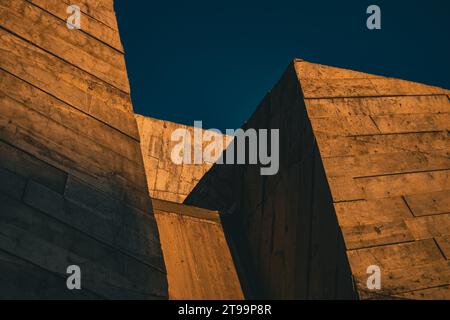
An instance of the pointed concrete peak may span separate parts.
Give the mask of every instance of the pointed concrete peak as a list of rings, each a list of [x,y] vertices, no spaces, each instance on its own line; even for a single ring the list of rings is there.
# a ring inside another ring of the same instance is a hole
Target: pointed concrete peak
[[[303,92],[305,98],[334,98],[357,97],[396,96],[441,95],[448,95],[450,91],[442,88],[404,80],[376,75],[335,67],[309,62],[299,59],[294,59],[294,65],[295,71],[300,82]]]
[[[383,76],[375,75],[357,71],[315,63],[309,62],[302,59],[295,59],[294,62],[297,74],[300,79],[363,79],[380,78],[384,78]]]

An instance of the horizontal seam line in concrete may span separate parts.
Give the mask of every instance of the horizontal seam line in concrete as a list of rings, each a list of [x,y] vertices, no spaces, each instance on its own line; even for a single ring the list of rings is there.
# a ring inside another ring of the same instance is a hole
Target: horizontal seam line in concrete
[[[405,113],[398,113],[394,112],[382,114],[365,114],[343,115],[338,115],[340,114],[325,116],[309,116],[309,118],[314,120],[317,119],[334,119],[358,117],[373,117],[377,118],[379,117],[400,116],[406,116],[410,115],[414,116],[425,115],[450,115],[450,108],[448,112],[441,112],[439,111],[435,112]]]
[[[450,211],[443,211],[445,212],[441,212],[432,214],[416,215],[413,214],[413,218],[414,218],[418,219],[416,218],[427,217],[431,217],[435,216],[446,215],[450,214]]]
[[[413,131],[397,132],[373,133],[365,134],[345,135],[339,136],[341,135],[335,135],[338,137],[347,137],[351,138],[360,137],[381,136],[392,135],[398,135],[415,134],[419,134],[436,133],[440,133],[440,132],[444,133],[448,130],[424,130],[422,131]]]
[[[116,85],[112,84],[105,80],[80,67],[75,64],[56,54],[23,37],[19,35],[13,31],[7,28],[0,24],[0,28],[11,34],[16,37],[25,42],[39,49],[52,56],[73,67],[89,75],[103,83],[117,90],[121,93],[129,96],[131,92],[124,91],[124,90],[117,87]],[[131,113],[134,111],[132,110],[131,111],[127,111]],[[130,105],[132,107],[131,102]]]
[[[377,155],[384,156],[402,154],[406,154],[410,153],[423,155],[427,155],[439,157],[446,157],[445,155],[439,154],[443,152],[447,152],[446,149],[426,150],[403,149],[403,148],[396,147],[396,151],[392,152],[369,153],[365,154],[357,154],[339,155],[323,156],[322,159],[327,159],[331,160],[335,159],[356,158],[361,158],[367,156],[379,156]],[[384,147],[393,147],[395,146],[390,145],[386,145],[373,143],[365,141],[363,142],[370,144],[375,144]]]
[[[96,37],[96,36],[86,31],[82,28],[79,31],[96,40],[116,51],[121,54],[124,55],[124,51],[121,50]],[[61,18],[49,11],[35,3],[29,0],[24,0],[27,2],[31,5],[36,7],[61,21],[65,22],[67,21]],[[83,12],[84,14],[97,22],[102,24],[106,27],[110,29],[114,32],[118,34],[118,31],[117,31],[98,20]]]
[[[109,146],[105,145],[105,144],[100,142],[93,137],[86,134],[82,131],[69,127],[65,124],[57,121],[49,117],[48,115],[37,110],[23,102],[16,99],[6,92],[2,91],[6,96],[15,101],[19,104],[24,105],[28,109],[30,109],[45,118],[57,124],[74,133],[83,137],[92,142],[97,144],[110,151],[119,157],[127,160],[136,165],[140,167],[141,163],[137,160],[131,159],[120,153],[116,151]],[[15,124],[19,126],[21,125]]]
[[[363,201],[367,201],[367,199],[363,198],[357,198],[357,199],[341,200],[333,201],[334,204],[345,203],[358,202]]]
[[[426,240],[427,239],[422,239],[420,240],[414,240],[398,241],[387,243],[375,245],[370,245],[356,248],[348,249],[347,248],[347,252],[351,251],[355,251],[363,249],[370,249],[379,247],[392,246],[396,245],[401,244],[413,243]]]
[[[375,96],[367,95],[369,96],[328,96],[308,97],[304,97],[304,100],[327,99],[359,99],[374,98],[395,97],[413,97],[434,96],[447,96],[447,94],[443,93],[431,93],[427,94],[382,94]],[[444,90],[446,89],[441,89]]]
[[[445,171],[449,171],[450,169],[450,168],[442,168],[440,169],[423,170],[413,171],[399,172],[395,173],[381,174],[377,175],[361,176],[351,177],[354,179],[374,178],[378,177],[389,176],[393,176],[410,174],[421,173],[432,172]]]
[[[129,253],[114,245],[106,242],[103,240],[97,238],[85,231],[74,227],[70,224],[64,221],[59,219],[52,215],[48,214],[48,213],[25,202],[21,202],[26,206],[34,210],[38,211],[42,214],[68,227],[76,232],[83,234],[89,238],[114,250],[116,250],[126,256],[157,271],[158,271],[162,274],[166,274],[167,272],[142,260],[134,255]],[[152,241],[156,243],[158,242]],[[162,255],[158,257],[162,257]]]
[[[179,216],[186,217],[213,224],[217,225],[221,225],[221,223],[213,218],[205,217],[201,217],[193,215],[182,213],[177,212],[154,209],[154,214],[163,214],[161,215],[170,214],[177,215]]]
[[[117,172],[113,170],[114,176],[121,178],[123,182],[123,186],[125,186],[129,189],[133,191],[137,194],[146,197],[149,195],[146,191],[136,188],[132,181],[122,175],[121,172],[117,173]],[[50,141],[50,140],[39,133],[33,132],[26,128],[11,121],[9,122],[18,128],[24,131],[30,132],[33,134],[32,138],[39,138],[44,139]],[[76,175],[70,168],[66,167],[63,169],[56,167],[61,171],[67,172],[69,174],[79,179],[83,179]],[[111,198],[121,201],[124,199],[117,198],[117,195],[109,194],[111,193],[103,192]],[[20,147],[16,146],[7,141],[2,138],[0,140],[8,144],[14,146],[17,150],[25,151]],[[91,175],[96,174],[88,171],[88,166],[83,166],[80,168],[85,169],[84,173]],[[135,205],[127,203],[127,205],[144,212],[141,208],[133,206]],[[92,160],[88,159],[90,165],[92,165]],[[61,148],[61,145],[53,142],[56,145]],[[38,158],[33,155],[36,158],[47,163],[48,162]],[[138,164],[134,162],[128,159],[130,162]],[[107,174],[109,172],[104,172]],[[105,148],[109,150],[111,149]],[[54,165],[51,166],[55,167]]]
[[[68,106],[73,108],[78,111],[101,123],[122,134],[139,143],[140,143],[140,140],[135,138],[119,129],[96,117],[69,103],[39,87],[33,84],[26,80],[21,78],[8,70],[7,70],[2,67],[0,67],[0,71],[1,70],[22,81],[55,99]],[[120,113],[121,112],[127,113],[128,112],[117,109]],[[130,113],[132,117],[132,115],[134,114]]]
[[[172,202],[160,199],[152,199],[152,206],[154,211],[164,212],[168,213],[177,214],[183,216],[187,216],[203,220],[206,220],[218,223],[220,224],[220,213],[217,211],[204,209],[202,208],[191,206],[183,204],[173,203]],[[161,207],[166,203],[173,204],[174,208],[173,211],[171,208]],[[191,213],[187,212],[187,213],[183,211],[183,206],[197,212]],[[160,202],[161,204],[158,204],[154,201]]]
[[[441,285],[436,286],[426,287],[424,288],[411,290],[399,292],[397,293],[398,292],[391,294],[394,296],[400,294],[410,293],[420,291],[431,289],[448,287],[450,285],[450,281],[449,283]]]
[[[38,268],[59,278],[64,279],[65,279],[65,277],[38,264],[37,264],[34,262],[17,255],[16,253],[12,252],[9,251],[2,248],[0,248],[0,252],[3,252],[9,255],[13,256],[18,259],[22,261],[26,262]],[[83,289],[96,296],[103,299],[107,299],[108,298],[104,297],[101,295],[90,289]]]
[[[84,10],[81,10],[81,7],[80,10],[83,14],[84,14],[88,16],[94,20],[115,31],[118,32],[118,30],[99,19],[94,17],[88,13]],[[64,0],[64,1],[67,5],[71,5],[70,4],[68,1]],[[30,1],[28,0],[27,0],[25,1]]]

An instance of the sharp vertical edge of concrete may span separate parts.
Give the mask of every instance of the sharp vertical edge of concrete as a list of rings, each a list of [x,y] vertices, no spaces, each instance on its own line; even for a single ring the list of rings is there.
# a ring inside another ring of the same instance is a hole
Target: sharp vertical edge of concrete
[[[2,53],[0,60],[0,257],[0,298],[49,298],[164,299],[168,297],[167,278],[156,224],[148,191],[136,122],[132,110],[127,74],[113,7],[113,1],[80,1],[83,13],[82,30],[70,30],[66,27],[67,3],[55,0],[45,1],[1,0],[0,5],[0,44]],[[68,290],[66,286],[67,270],[68,265],[78,265],[81,269],[82,290]]]
[[[265,98],[244,128],[280,128],[280,171],[276,176],[261,177],[257,166],[231,166],[216,165],[203,177],[186,199],[187,203],[227,212],[232,208],[233,213],[225,223],[225,231],[231,235],[242,259],[254,292],[258,298],[360,299],[450,299],[450,254],[449,250],[450,224],[450,104],[447,90],[422,84],[295,60],[278,83]],[[380,266],[382,286],[380,290],[367,289],[367,268],[372,265]]]

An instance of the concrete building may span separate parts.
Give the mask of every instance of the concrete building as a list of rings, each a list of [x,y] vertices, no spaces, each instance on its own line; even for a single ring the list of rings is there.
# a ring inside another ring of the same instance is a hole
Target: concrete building
[[[176,165],[170,159],[171,133],[178,128],[194,129],[183,125],[135,115],[130,100],[130,89],[112,1],[78,0],[84,18],[81,30],[70,30],[66,25],[68,0],[0,0],[0,7],[0,100],[0,298],[131,299],[238,299],[244,298],[313,299],[450,299],[450,90],[297,60],[291,63],[280,80],[266,96],[242,129],[280,129],[280,171],[274,176],[261,176],[259,165],[230,165],[213,163]],[[67,268],[72,265],[80,266],[82,290],[69,290],[66,285]],[[369,288],[367,283],[374,265],[380,271],[381,288]]]

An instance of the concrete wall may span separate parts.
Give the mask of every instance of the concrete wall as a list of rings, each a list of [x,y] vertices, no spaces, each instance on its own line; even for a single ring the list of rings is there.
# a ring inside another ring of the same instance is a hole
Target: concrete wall
[[[359,297],[363,299],[450,299],[450,266],[448,248],[450,229],[449,199],[450,147],[449,133],[450,119],[450,104],[447,90],[409,81],[326,66],[299,60],[295,62],[296,71],[304,97],[307,111],[317,142],[331,192],[333,204],[345,242],[346,251]],[[382,285],[376,290],[367,287],[368,269],[372,266],[378,266]]]
[[[272,91],[268,94],[244,128],[280,128],[280,171],[276,176],[261,177],[257,166],[232,166],[214,165],[184,202],[222,211],[225,230],[235,242],[255,296],[265,298],[285,298],[442,299],[450,298],[450,274],[449,249],[450,221],[448,197],[450,187],[448,129],[450,121],[448,90],[417,83],[295,60]],[[379,266],[382,286],[376,290],[367,287],[369,266]]]
[[[182,203],[204,175],[209,171],[215,161],[206,162],[199,164],[176,164],[172,161],[171,156],[172,149],[179,142],[171,140],[171,136],[174,131],[178,129],[183,129],[190,133],[192,140],[190,148],[193,161],[194,147],[194,127],[183,125],[167,121],[136,115],[136,118],[141,138],[141,145],[147,177],[148,187],[152,198]],[[225,147],[231,139],[222,134]],[[206,146],[209,142],[202,142],[202,147]],[[207,130],[200,131],[204,134]]]
[[[141,137],[141,144],[149,190],[152,200],[160,236],[167,273],[170,299],[243,299],[244,296],[227,240],[223,230],[222,223],[218,212],[181,204],[201,179],[213,165],[213,161],[199,164],[177,164],[172,161],[171,156],[172,149],[180,141],[172,141],[171,137],[172,133],[179,129],[187,130],[183,133],[194,139],[194,127],[137,115],[136,117]],[[192,144],[187,146],[193,157],[195,146],[206,146],[207,142],[194,144],[192,139]],[[226,136],[220,135],[226,144]],[[221,155],[221,151],[216,155],[216,159]],[[202,135],[208,131],[202,130]]]
[[[1,0],[0,5],[0,49],[0,101],[0,298],[167,298],[167,282],[158,233],[148,192],[136,123],[133,113],[125,64],[113,8],[113,1],[79,1],[82,11],[81,30],[69,30],[66,25],[68,2],[55,0],[45,1]],[[82,290],[69,291],[66,286],[66,268],[70,265],[79,265],[82,273]]]
[[[169,299],[196,300],[227,299],[236,300],[244,298],[239,279],[237,275],[235,264],[231,255],[218,212],[208,210],[171,202],[153,199],[153,204],[155,215],[160,233],[163,252],[168,275]]]
[[[294,68],[292,63],[272,91],[268,94],[243,128],[268,129],[280,129],[280,170],[276,176],[261,176],[259,165],[215,165],[203,178],[184,202],[222,211],[225,230],[230,234],[238,250],[244,269],[241,276],[249,279],[251,291],[248,295],[259,298],[277,298],[281,299],[304,298],[351,298],[355,297],[344,245],[337,221],[321,158],[317,147]]]

